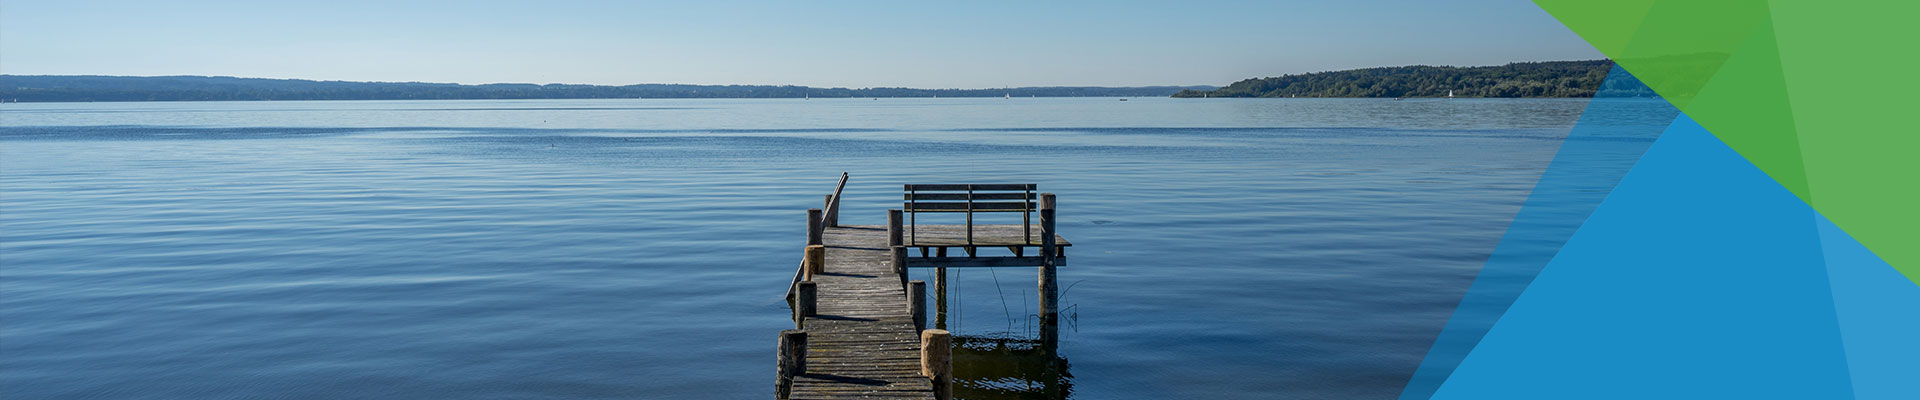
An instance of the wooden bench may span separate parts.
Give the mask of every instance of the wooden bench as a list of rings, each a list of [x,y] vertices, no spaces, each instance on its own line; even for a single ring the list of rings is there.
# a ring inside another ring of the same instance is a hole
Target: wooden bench
[[[932,256],[926,250],[934,247],[943,257],[947,247],[963,247],[971,257],[978,247],[1007,247],[1018,256],[1024,253],[1024,248],[1041,246],[1033,221],[1038,208],[1036,200],[1038,196],[1036,184],[908,184],[903,187],[904,194],[903,211],[909,218],[905,247],[921,247],[923,256]],[[917,213],[965,213],[967,222],[961,226],[941,225],[922,227],[917,224]],[[1021,213],[1020,225],[1001,224],[997,225],[976,224],[975,213]]]
[[[909,214],[909,228],[917,228],[916,214],[922,212],[945,213],[966,213],[965,236],[967,246],[974,246],[974,214],[992,212],[1017,212],[1022,214],[1023,240],[1027,243],[1032,243],[1031,215],[1036,208],[1036,184],[906,184],[904,188],[904,212]],[[916,246],[917,229],[910,230],[908,246]]]

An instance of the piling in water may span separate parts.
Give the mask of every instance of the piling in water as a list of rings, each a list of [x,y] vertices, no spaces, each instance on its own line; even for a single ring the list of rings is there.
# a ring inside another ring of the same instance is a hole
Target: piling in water
[[[808,245],[818,245],[823,243],[823,219],[824,213],[822,209],[808,209],[807,216],[807,231]]]
[[[818,303],[818,288],[816,282],[798,282],[797,298],[795,304],[795,313],[796,327],[804,329],[804,322],[806,318],[816,316]]]
[[[807,332],[800,330],[785,330],[780,333],[777,364],[777,384],[776,388],[777,398],[784,400],[790,397],[793,381],[795,377],[805,374],[806,362]]]
[[[1040,198],[1039,215],[1041,230],[1041,262],[1038,279],[1038,294],[1040,306],[1039,321],[1041,325],[1042,345],[1050,349],[1057,344],[1058,300],[1058,289],[1056,267],[1056,256],[1059,251],[1056,247],[1055,231],[1056,217],[1055,213],[1056,201],[1054,193],[1043,193]]]
[[[1056,313],[1060,312],[1060,285],[1054,282],[1054,254],[1059,251],[1054,248],[1054,194],[1044,191],[1041,195],[1041,289],[1038,294],[1041,299],[1041,327],[1049,327],[1058,321]]]
[[[808,281],[812,281],[811,276],[825,273],[825,257],[826,249],[824,245],[808,245],[805,250],[805,256],[804,260],[806,264],[805,269],[807,271]]]
[[[907,251],[905,246],[891,246],[891,261],[892,267],[899,278],[903,287],[907,285],[908,270],[906,265],[907,261]]]
[[[903,241],[903,210],[899,209],[889,209],[887,214],[888,228],[888,246],[901,246],[905,244]]]
[[[921,371],[923,376],[931,379],[935,398],[939,400],[952,400],[951,337],[949,331],[936,329],[921,330]]]
[[[910,311],[917,330],[926,330],[926,283],[921,280],[911,280],[908,285],[907,296],[909,297]]]
[[[939,329],[946,329],[948,284],[946,268],[936,268],[935,293],[934,295],[936,303],[935,309],[936,315],[934,328]]]

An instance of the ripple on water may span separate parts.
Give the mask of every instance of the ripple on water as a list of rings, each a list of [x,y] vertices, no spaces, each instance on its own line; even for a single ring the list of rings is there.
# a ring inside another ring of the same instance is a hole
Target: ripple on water
[[[906,182],[1036,182],[1060,196],[1061,229],[1077,244],[1062,275],[1069,322],[1061,345],[1072,393],[1082,398],[1261,397],[1392,398],[1404,383],[1585,103],[1578,101],[1473,101],[1411,105],[1358,101],[1184,102],[1170,99],[982,101],[941,99],[927,104],[870,100],[858,103],[709,100],[8,104],[0,141],[0,393],[19,398],[379,397],[396,398],[765,397],[773,334],[790,325],[779,297],[803,240],[802,209],[816,206],[842,170],[852,174],[842,220],[877,224]],[[965,337],[998,338],[1031,335],[1034,291],[1031,269],[953,271],[948,326]],[[990,393],[1021,393],[1036,382],[1009,376],[962,376]]]

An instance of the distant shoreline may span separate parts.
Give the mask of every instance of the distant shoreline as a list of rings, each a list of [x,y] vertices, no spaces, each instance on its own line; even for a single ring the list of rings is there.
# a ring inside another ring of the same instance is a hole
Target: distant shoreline
[[[1638,83],[1617,82],[1611,87],[1602,87],[1615,64],[1611,59],[1575,61],[1521,62],[1495,66],[1460,67],[1419,65],[1342,70],[1246,79],[1221,88],[1209,90],[1184,90],[1172,96],[1182,98],[1250,97],[1273,98],[1444,98],[1456,97],[1479,98],[1589,98],[1604,93],[1610,97],[1651,97],[1653,93],[1637,91]]]
[[[142,100],[108,101],[0,101],[0,107],[9,104],[77,104],[100,103],[261,103],[284,102],[383,102],[406,101],[436,102],[449,101],[508,101],[531,100],[800,100],[800,98],[741,98],[703,97],[699,98],[540,98],[518,99],[361,99],[339,100]],[[1283,101],[1290,100],[1360,100],[1391,101],[1397,99],[1374,97],[1308,97],[1286,98],[1244,97],[1218,97],[1213,99]],[[925,97],[839,98],[815,98],[824,101],[873,100],[929,100],[952,99],[996,99],[995,97],[977,96],[955,96],[936,98]],[[1132,98],[1199,99],[1164,96],[1038,96],[1039,99],[1119,99]],[[1517,98],[1475,97],[1458,97],[1453,100],[1590,100],[1590,97],[1539,97]],[[1444,97],[1410,97],[1402,100],[1448,100]]]
[[[856,88],[823,88],[789,85],[705,85],[673,84],[599,85],[502,83],[469,85],[451,83],[326,81],[208,76],[0,75],[0,102],[42,103],[49,102],[266,101],[626,99],[929,98],[1060,97],[1287,98],[1588,98],[1605,92],[1609,97],[1654,97],[1654,93],[1623,92],[1638,85],[1616,84],[1627,88],[1603,87],[1602,83],[1615,65],[1611,60],[1596,60],[1511,63],[1498,66],[1460,67],[1423,65],[1356,69],[1249,79],[1222,86],[1140,86],[1130,87],[1058,86],[979,89],[929,89],[894,87]]]
[[[0,102],[233,101],[380,100],[478,100],[704,98],[752,99],[759,98],[1017,97],[1166,97],[1184,90],[1211,90],[1214,86],[1162,86],[1116,87],[1073,86],[981,89],[856,88],[821,88],[786,85],[714,85],[646,84],[616,86],[561,84],[467,84],[407,82],[362,82],[199,76],[158,76],[148,77],[77,75],[0,75]]]

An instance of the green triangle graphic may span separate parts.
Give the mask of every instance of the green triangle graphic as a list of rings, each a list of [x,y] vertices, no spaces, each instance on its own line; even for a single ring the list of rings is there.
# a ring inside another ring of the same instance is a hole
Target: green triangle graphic
[[[1812,198],[1806,181],[1805,170],[1771,23],[1761,24],[1740,48],[1736,49],[1695,97],[1682,109],[1748,160],[1801,199],[1811,204]]]
[[[1719,69],[1730,54],[1748,39],[1752,29],[1765,20],[1765,4],[1730,7],[1719,3],[1710,4],[1665,1],[1655,3],[1637,29],[1625,50],[1613,55],[1615,60],[1676,106],[1683,110]],[[1713,20],[1715,25],[1703,27],[1700,23],[1703,18]]]
[[[1654,0],[1625,0],[1621,1],[1569,1],[1553,2],[1537,1],[1539,5],[1604,54],[1612,55],[1623,53],[1653,4]]]
[[[1911,20],[1920,13],[1920,2],[1777,2],[1773,4],[1773,18],[1783,72],[1801,148],[1809,190],[1817,194],[1809,204],[1916,284],[1920,284],[1920,205],[1920,144],[1920,130],[1913,127],[1914,96],[1920,95],[1920,81],[1912,78],[1914,67],[1920,60],[1907,44],[1920,35],[1920,27]]]
[[[1920,137],[1908,121],[1913,97],[1920,92],[1920,79],[1909,78],[1920,57],[1899,44],[1920,35],[1910,16],[1920,15],[1920,2],[1851,3],[1738,1],[1718,2],[1675,1],[1593,2],[1578,0],[1535,0],[1537,4],[1613,59],[1781,184],[1816,209],[1918,285],[1920,279],[1920,206],[1920,154]]]

